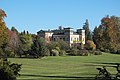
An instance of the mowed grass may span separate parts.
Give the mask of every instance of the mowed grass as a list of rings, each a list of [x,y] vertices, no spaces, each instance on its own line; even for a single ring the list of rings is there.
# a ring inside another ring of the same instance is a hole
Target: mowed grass
[[[90,80],[91,76],[93,79],[97,73],[98,75],[98,71],[95,69],[98,67],[102,67],[100,66],[104,64],[96,64],[98,63],[120,63],[120,55],[111,54],[107,53],[103,53],[103,55],[99,55],[83,56],[55,56],[45,57],[41,59],[34,59],[18,58],[9,58],[10,61],[16,63],[22,64],[22,68],[20,73],[21,75],[21,76],[16,78],[19,80],[77,80],[75,79],[82,80]],[[110,73],[114,74],[116,73],[116,69],[112,67],[107,67],[107,68],[110,72]],[[94,65],[96,66],[91,66]],[[109,64],[105,64],[107,65]]]

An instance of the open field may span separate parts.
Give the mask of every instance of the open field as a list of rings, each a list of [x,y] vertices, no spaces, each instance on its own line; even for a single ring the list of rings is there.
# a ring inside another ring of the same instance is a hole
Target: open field
[[[21,76],[20,77],[18,77],[18,80],[75,80],[78,79],[78,80],[90,80],[90,77],[92,77],[93,80],[96,74],[98,74],[98,71],[96,70],[97,67],[102,67],[100,66],[101,64],[97,64],[97,63],[103,63],[104,62],[104,63],[119,63],[120,62],[120,55],[115,55],[115,54],[107,54],[107,53],[104,53],[103,55],[98,55],[98,56],[92,55],[92,56],[62,56],[61,58],[59,55],[58,57],[46,57],[41,59],[11,58],[9,59],[11,62],[19,63],[24,65],[22,65],[22,69],[20,73],[21,73]],[[107,67],[108,70],[113,74],[115,74],[116,73],[116,69],[112,67]],[[90,66],[94,64],[94,65],[96,64],[96,66]],[[99,66],[97,66],[97,65],[99,65]]]

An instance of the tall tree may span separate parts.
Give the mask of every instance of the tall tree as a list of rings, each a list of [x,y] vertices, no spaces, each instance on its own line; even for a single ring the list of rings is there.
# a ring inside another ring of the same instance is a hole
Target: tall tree
[[[7,36],[8,32],[7,34],[7,28],[5,23],[3,19],[5,19],[3,18],[7,16],[3,10],[1,8],[0,10],[0,55],[1,55],[5,54],[3,53],[7,43],[8,39],[8,34]]]
[[[116,44],[117,52],[115,52],[120,54],[120,17],[115,16],[111,16],[111,18],[115,24],[115,27],[114,27],[116,30],[117,37],[116,38],[116,42],[117,46]]]
[[[18,54],[20,55],[20,58],[22,55],[26,55],[27,56],[29,50],[31,50],[31,45],[34,43],[32,42],[32,35],[31,34],[26,34],[25,30],[23,33],[19,34],[19,39],[20,39],[20,42],[19,42],[19,50],[18,51],[20,52]],[[23,34],[24,33],[24,34]]]
[[[19,44],[18,46],[20,39],[19,41],[18,33],[17,35],[16,31],[14,31],[8,30],[8,41],[9,39],[8,43],[6,51],[7,49],[7,53],[11,53],[11,55],[13,55],[17,54],[17,51],[19,47]]]
[[[118,28],[120,24],[116,24],[116,23],[120,23],[120,20],[119,20],[114,17],[107,17],[109,16],[105,17],[101,20],[101,23],[99,27],[94,29],[94,41],[97,46],[97,48],[98,48],[104,51],[108,51],[116,53],[118,49],[117,45],[118,47],[119,43],[120,45],[119,38],[120,40],[119,35],[120,37],[119,33],[119,29]]]
[[[103,45],[105,45],[104,40],[105,39],[101,37],[103,37],[103,30],[101,25],[97,28],[96,26],[95,28],[93,34],[94,32],[93,39],[94,43],[96,44],[96,48],[102,50],[104,50]]]
[[[13,63],[12,65],[11,63],[6,60],[8,59],[4,57],[5,54],[4,53],[8,40],[8,31],[7,33],[8,30],[6,26],[4,21],[3,20],[5,16],[6,18],[6,16],[5,12],[1,9],[0,10],[0,80],[16,80],[16,77],[20,74],[18,72],[20,71],[21,67],[21,65]]]
[[[18,35],[18,30],[13,26],[12,25],[11,31],[16,32]]]
[[[87,18],[86,21],[83,26],[83,28],[85,31],[85,36],[86,42],[88,40],[92,40],[92,36],[91,32],[89,28],[89,23]]]
[[[46,46],[45,47],[45,42],[44,38],[41,38],[37,36],[34,36],[32,48],[31,46],[32,50],[31,48],[31,55],[33,55],[33,56],[38,58],[39,57],[43,57],[47,55],[50,55],[50,53]]]

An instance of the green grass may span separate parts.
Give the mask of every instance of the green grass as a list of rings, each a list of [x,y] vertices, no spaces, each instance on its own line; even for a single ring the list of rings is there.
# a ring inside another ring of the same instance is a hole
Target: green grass
[[[96,55],[88,56],[67,56],[59,57],[61,56],[55,57],[47,57],[40,59],[34,59],[18,58],[10,58],[9,60],[12,62],[18,63],[22,64],[22,69],[20,73],[21,75],[21,76],[16,78],[19,80],[74,80],[72,79],[77,80],[75,79],[84,80],[90,80],[89,76],[90,77],[93,77],[99,72],[95,69],[98,67],[102,67],[100,66],[90,66],[96,63],[108,63],[108,62],[111,63],[119,63],[120,61],[120,55],[111,54],[107,53],[102,54],[104,55],[100,55],[94,56]],[[116,69],[111,67],[107,67],[108,70],[113,74],[117,73],[116,72]],[[95,64],[97,65],[99,64]]]

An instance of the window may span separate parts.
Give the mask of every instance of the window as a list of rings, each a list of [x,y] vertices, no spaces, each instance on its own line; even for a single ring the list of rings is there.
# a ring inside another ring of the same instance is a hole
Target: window
[[[55,38],[52,39],[55,41]]]
[[[76,38],[73,39],[76,41]]]
[[[69,41],[69,38],[65,38],[65,41]]]
[[[84,37],[83,40],[84,42]]]
[[[71,40],[72,42],[72,37]]]
[[[63,41],[65,41],[65,38],[63,38]]]

